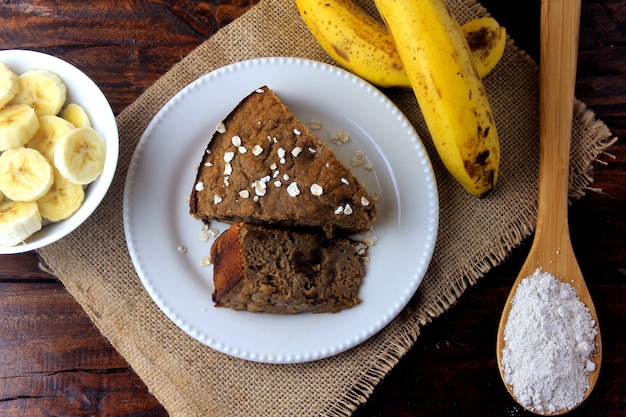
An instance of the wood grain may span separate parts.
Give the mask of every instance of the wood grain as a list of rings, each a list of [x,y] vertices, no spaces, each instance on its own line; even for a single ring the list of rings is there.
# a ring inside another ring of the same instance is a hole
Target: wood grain
[[[0,256],[0,416],[163,416],[167,414],[126,362],[97,331],[81,308],[56,278],[40,269],[38,256],[32,254]],[[256,3],[251,0],[171,1],[18,1],[0,2],[0,49],[28,48],[60,56],[82,69],[102,88],[117,115],[191,50]],[[365,405],[356,410],[354,416],[479,416],[529,415],[510,398],[498,375],[495,354],[495,338],[500,314],[510,288],[529,250],[530,241],[513,250],[509,258],[466,292],[456,305],[425,329],[415,345],[378,386]],[[593,186],[602,192],[590,192],[569,208],[569,226],[574,249],[594,300],[602,327],[604,352],[603,366],[595,391],[571,416],[626,416],[626,221],[626,146],[620,141],[595,169]],[[576,97],[586,103],[617,137],[626,135],[626,14],[622,0],[583,0],[576,89]],[[485,0],[481,3],[501,22],[520,47],[539,60],[539,0],[516,2]]]
[[[496,346],[497,363],[504,381],[503,351],[506,347],[505,331],[512,308],[512,303],[521,281],[533,275],[539,268],[574,288],[580,301],[586,305],[594,323],[599,323],[593,300],[586,284],[572,247],[569,229],[568,193],[574,98],[581,0],[543,0],[541,7],[540,36],[540,115],[539,132],[540,152],[539,175],[539,197],[537,221],[532,245],[507,298],[498,327]],[[586,399],[594,389],[601,369],[602,357],[601,326],[595,326],[597,333],[594,341],[596,348],[590,358],[597,366],[589,374],[587,387],[581,387],[584,393],[576,405]],[[545,411],[539,414],[550,415],[566,414],[568,409],[564,408],[549,412]],[[507,383],[506,387],[510,394],[515,397],[514,387]]]

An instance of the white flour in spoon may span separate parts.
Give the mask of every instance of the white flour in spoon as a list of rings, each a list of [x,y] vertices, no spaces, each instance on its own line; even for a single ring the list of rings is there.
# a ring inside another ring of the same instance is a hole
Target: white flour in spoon
[[[512,300],[512,307],[504,332],[505,345],[501,359],[505,381],[512,389],[514,395],[525,408],[541,413],[551,413],[561,410],[569,410],[581,402],[589,385],[588,374],[595,369],[595,364],[589,359],[595,348],[594,338],[597,332],[595,325],[587,307],[578,299],[576,291],[571,285],[562,282],[550,274],[538,269],[535,273],[521,281]]]

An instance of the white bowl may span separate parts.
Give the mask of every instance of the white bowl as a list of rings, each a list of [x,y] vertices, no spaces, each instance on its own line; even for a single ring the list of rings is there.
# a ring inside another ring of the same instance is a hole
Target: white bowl
[[[85,221],[94,211],[102,201],[110,186],[114,176],[117,165],[119,152],[119,138],[116,120],[108,101],[97,85],[84,73],[72,65],[56,57],[39,52],[24,50],[5,50],[0,52],[0,61],[19,75],[29,69],[46,69],[58,74],[67,86],[67,103],[73,102],[83,107],[89,116],[93,127],[103,138],[106,143],[106,158],[103,172],[96,180],[87,186],[84,201],[80,208],[69,218],[59,222],[47,224],[23,243],[12,247],[0,246],[0,254],[22,253],[40,248],[59,240],[69,234]]]

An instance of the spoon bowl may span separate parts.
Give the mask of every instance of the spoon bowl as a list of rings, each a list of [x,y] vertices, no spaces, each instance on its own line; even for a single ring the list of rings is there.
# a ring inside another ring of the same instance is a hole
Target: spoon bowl
[[[532,275],[539,268],[573,287],[576,291],[579,300],[586,305],[596,326],[595,349],[590,359],[595,365],[595,370],[589,373],[589,384],[579,405],[588,397],[597,382],[602,356],[601,340],[596,311],[573,250],[569,233],[568,214],[569,165],[578,40],[581,0],[541,0],[540,88],[540,132],[539,197],[536,231],[528,256],[512,288],[504,308],[499,325],[496,345],[498,367],[508,392],[519,402],[505,379],[502,362],[502,354],[505,347],[504,332],[512,306],[511,302],[522,280]],[[537,414],[557,415],[569,412],[571,408],[543,414],[533,410],[528,410]]]

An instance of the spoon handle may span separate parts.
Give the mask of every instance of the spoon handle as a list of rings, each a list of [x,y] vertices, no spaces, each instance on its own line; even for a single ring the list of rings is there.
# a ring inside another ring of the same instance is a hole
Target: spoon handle
[[[561,225],[561,229],[568,233],[568,209],[567,196],[569,185],[569,164],[572,121],[577,59],[579,26],[581,0],[541,0],[540,88],[540,173],[539,188],[538,223],[543,222],[553,225]],[[537,231],[545,228],[537,226]]]

